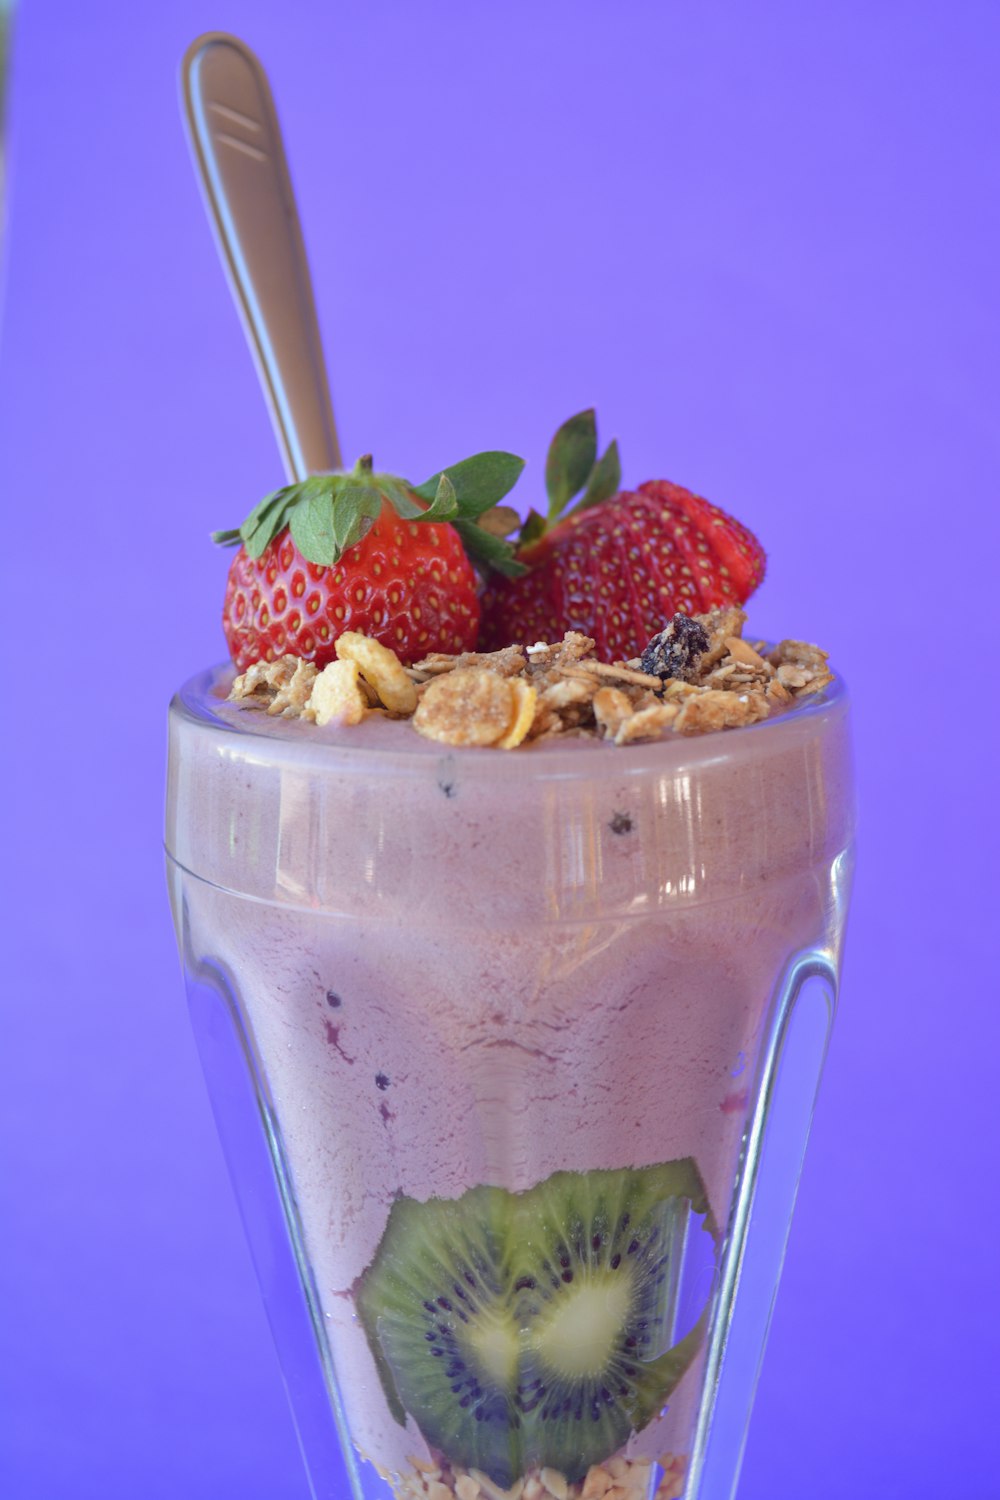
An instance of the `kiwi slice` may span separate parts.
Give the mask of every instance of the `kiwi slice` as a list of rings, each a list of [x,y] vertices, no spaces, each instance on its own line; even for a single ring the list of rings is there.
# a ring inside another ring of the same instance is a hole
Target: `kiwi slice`
[[[557,1173],[521,1195],[483,1185],[454,1200],[396,1200],[378,1251],[358,1286],[358,1309],[393,1412],[411,1414],[429,1443],[453,1463],[480,1469],[504,1489],[532,1467],[551,1466],[573,1481],[616,1450],[658,1412],[699,1348],[703,1320],[672,1344],[677,1279],[689,1212],[709,1216],[705,1190],[692,1159],[640,1169]]]

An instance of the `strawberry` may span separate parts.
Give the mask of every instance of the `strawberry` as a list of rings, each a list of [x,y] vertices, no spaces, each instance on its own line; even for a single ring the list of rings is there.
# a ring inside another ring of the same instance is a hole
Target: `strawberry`
[[[553,640],[571,628],[593,638],[604,659],[630,659],[639,655],[650,636],[678,611],[690,616],[720,605],[743,603],[763,579],[766,558],[758,541],[745,527],[707,500],[666,481],[647,481],[635,491],[619,490],[620,466],[615,442],[598,462],[594,413],[590,410],[568,420],[555,436],[547,461],[548,519],[532,512],[524,526],[516,557],[527,569],[523,576],[492,578],[482,596],[481,649],[490,650],[515,641]],[[582,489],[582,496],[571,512],[565,514],[568,501]]]
[[[291,653],[323,666],[335,658],[335,639],[346,630],[360,631],[390,646],[408,663],[432,651],[457,652],[475,647],[479,615],[476,577],[468,554],[516,575],[512,546],[491,532],[489,513],[516,480],[524,463],[509,453],[484,453],[449,468],[416,488],[392,475],[373,473],[370,458],[363,458],[351,473],[320,474],[266,496],[238,530],[212,534],[221,545],[240,545],[229,571],[223,613],[223,628],[233,661],[242,672],[254,662]]]

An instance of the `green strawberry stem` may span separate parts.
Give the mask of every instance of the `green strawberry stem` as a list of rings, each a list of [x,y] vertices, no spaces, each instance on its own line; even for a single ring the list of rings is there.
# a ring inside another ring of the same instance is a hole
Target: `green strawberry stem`
[[[549,507],[545,516],[531,509],[515,544],[495,525],[479,524],[514,487],[523,469],[524,460],[504,451],[483,452],[440,471],[416,487],[396,475],[375,472],[371,453],[361,455],[351,471],[318,474],[264,496],[239,528],[211,533],[219,546],[244,546],[250,558],[257,559],[283,530],[288,529],[299,552],[310,562],[329,567],[366,535],[387,502],[406,521],[450,523],[458,533],[469,558],[482,569],[515,578],[528,571],[517,552],[531,547],[563,519],[603,503],[621,488],[621,467],[617,442],[613,440],[602,456],[598,457],[596,417],[592,407],[571,417],[557,431],[548,450],[544,475]]]
[[[257,559],[286,527],[301,555],[318,566],[331,566],[367,533],[387,502],[403,520],[420,523],[445,522],[453,524],[472,560],[514,578],[526,570],[515,558],[514,543],[478,525],[480,517],[493,510],[515,484],[525,465],[521,458],[506,452],[489,450],[440,471],[417,487],[395,475],[374,472],[372,454],[360,456],[352,471],[317,474],[265,496],[238,529],[213,532],[212,539],[221,546],[243,545],[251,558]]]

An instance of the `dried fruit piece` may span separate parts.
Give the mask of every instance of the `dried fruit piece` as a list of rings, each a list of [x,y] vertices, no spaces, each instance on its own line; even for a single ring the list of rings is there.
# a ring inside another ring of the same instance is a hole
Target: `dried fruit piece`
[[[695,674],[700,657],[708,650],[710,643],[708,632],[700,622],[678,611],[666,626],[647,643],[640,657],[642,671],[663,680],[670,679],[691,680]]]
[[[417,705],[416,689],[395,652],[378,641],[357,632],[345,632],[336,641],[336,652],[339,659],[356,662],[360,673],[377,694],[380,701],[390,712],[405,715],[413,713]]]

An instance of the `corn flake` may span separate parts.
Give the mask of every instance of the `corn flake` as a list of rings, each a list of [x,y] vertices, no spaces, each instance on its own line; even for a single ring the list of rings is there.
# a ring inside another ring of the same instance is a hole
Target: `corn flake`
[[[359,678],[359,666],[354,660],[339,660],[329,663],[316,677],[309,700],[302,713],[303,717],[319,725],[324,725],[333,721],[350,725],[360,723],[368,709],[368,701]]]
[[[415,687],[395,652],[381,643],[358,632],[345,632],[336,639],[335,648],[339,659],[355,662],[361,675],[377,694],[380,701],[390,712],[405,715],[412,714],[417,707],[417,696]]]
[[[437,677],[427,684],[420,697],[413,719],[414,727],[425,736],[448,744],[489,746],[497,744],[513,728],[516,714],[512,680],[482,668],[461,668]]]
[[[537,689],[521,679],[511,679],[509,684],[514,698],[513,717],[510,726],[504,736],[496,742],[499,749],[514,749],[526,738],[534,723],[538,697]]]

